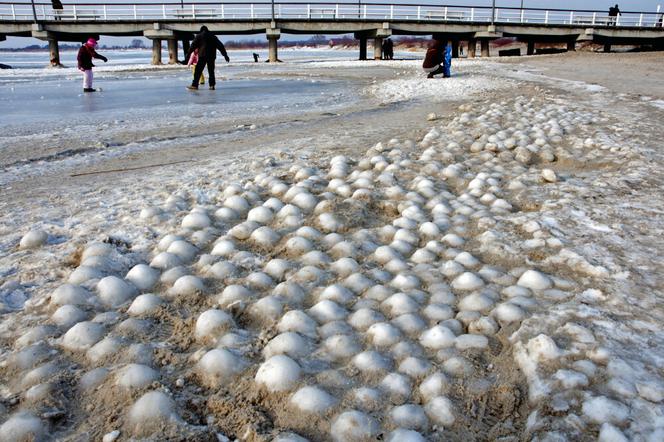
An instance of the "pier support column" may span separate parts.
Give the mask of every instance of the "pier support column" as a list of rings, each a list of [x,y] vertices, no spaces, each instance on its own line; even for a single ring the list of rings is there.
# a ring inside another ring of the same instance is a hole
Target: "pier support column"
[[[475,58],[476,56],[476,51],[477,41],[474,39],[470,39],[468,42],[468,58]]]
[[[161,39],[153,39],[152,42],[152,65],[160,65],[162,64],[161,53]]]
[[[576,41],[574,40],[572,40],[567,42],[567,51],[571,51],[572,52],[576,50]]]
[[[452,40],[452,58],[459,58],[459,41],[457,40]]]
[[[375,37],[374,40],[374,60],[381,60],[382,58],[382,46],[383,38],[381,37]]]
[[[57,39],[48,39],[49,49],[50,65],[54,67],[58,67],[62,66],[60,61],[59,46]]]
[[[481,56],[484,57],[490,57],[490,50],[489,46],[490,40],[486,39],[482,39],[480,40],[481,46]]]
[[[365,37],[360,37],[359,40],[359,60],[367,60],[367,38]]]
[[[169,39],[167,40],[169,59],[169,64],[177,64],[178,60],[177,61],[178,43],[176,39]]]
[[[610,43],[606,43],[605,42],[603,51],[606,53],[611,52],[611,45]]]
[[[268,41],[268,60],[270,63],[279,62],[278,55],[278,46],[277,42],[280,37],[280,29],[274,28],[269,28],[265,30]]]
[[[190,49],[190,40],[187,38],[182,40],[182,44],[184,56],[185,59],[184,60],[185,63],[189,61],[186,58],[188,53]]]
[[[530,39],[527,43],[527,55],[534,55],[535,47],[535,42],[531,40]]]

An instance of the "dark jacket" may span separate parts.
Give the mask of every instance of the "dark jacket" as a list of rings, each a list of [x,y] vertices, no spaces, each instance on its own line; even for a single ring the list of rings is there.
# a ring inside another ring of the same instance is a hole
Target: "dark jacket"
[[[96,58],[107,62],[107,58],[97,53],[94,48],[92,48],[86,45],[82,45],[79,50],[77,58],[78,64],[78,68],[86,70],[92,69],[94,66],[92,62],[92,58]]]
[[[64,9],[63,6],[63,5],[60,0],[53,0],[51,1],[52,5],[52,9],[56,10],[60,10]]]
[[[433,42],[427,50],[423,64],[423,68],[433,68],[443,63],[444,59],[444,50],[446,46],[446,42],[439,40],[434,40]]]
[[[221,53],[224,58],[228,58],[226,50],[224,46],[215,35],[206,30],[196,35],[190,47],[189,54],[187,54],[187,60],[190,55],[195,49],[199,49],[199,57],[208,60],[215,60],[217,49]]]

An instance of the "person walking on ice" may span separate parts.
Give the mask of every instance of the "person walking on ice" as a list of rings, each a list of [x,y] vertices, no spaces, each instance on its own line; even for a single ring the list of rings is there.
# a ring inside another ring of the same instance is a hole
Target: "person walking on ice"
[[[200,78],[206,65],[208,69],[208,75],[209,89],[214,91],[216,83],[214,68],[215,70],[216,50],[220,52],[228,63],[230,60],[224,46],[215,35],[210,32],[206,26],[200,27],[200,33],[196,35],[191,45],[188,53],[186,59],[189,59],[194,50],[198,49],[198,62],[195,69],[192,84],[186,88],[192,90],[198,90]]]
[[[105,56],[98,54],[95,49],[97,42],[94,38],[89,38],[85,44],[83,44],[79,50],[77,58],[78,64],[78,69],[83,72],[83,92],[97,92],[93,87],[93,73],[92,69],[94,66],[92,62],[92,58],[100,59],[105,62],[109,61]]]
[[[197,65],[199,61],[199,50],[195,49],[191,54],[188,61],[188,66],[191,66],[192,72],[192,74],[195,78],[195,70]],[[199,84],[201,85],[205,84],[205,79],[204,74],[205,73],[201,72]]]

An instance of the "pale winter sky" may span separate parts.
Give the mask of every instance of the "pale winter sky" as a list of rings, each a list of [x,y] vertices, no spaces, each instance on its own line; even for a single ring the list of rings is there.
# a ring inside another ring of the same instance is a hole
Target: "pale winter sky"
[[[655,12],[659,4],[664,11],[664,0],[632,0],[628,1],[602,0],[523,0],[524,7],[539,8],[573,9],[577,10],[582,9],[605,11],[617,2],[622,11],[644,11]],[[433,5],[442,5],[446,4],[464,6],[491,6],[492,0],[437,0],[376,0],[377,3],[391,3]],[[0,42],[0,47],[22,47],[32,44],[44,44],[38,40],[30,38],[16,38],[8,37],[6,41]],[[101,44],[127,44],[133,37],[114,37],[102,36]],[[519,7],[522,0],[496,0],[496,7]],[[96,3],[95,0],[62,0],[63,4],[68,5],[80,3]],[[252,35],[248,36],[226,36],[225,39],[240,39],[244,38],[253,39],[263,38],[261,35]],[[100,0],[99,3],[130,3],[132,0]],[[283,39],[299,39],[306,38],[306,36],[294,36],[282,35]],[[156,3],[162,3],[161,1],[150,0],[135,3],[137,4]],[[286,0],[290,2],[310,3],[304,0]],[[231,0],[240,3],[252,3],[248,0]],[[20,0],[15,2],[30,4],[29,0]],[[35,0],[36,3],[50,3],[45,0]],[[313,0],[311,3],[323,2],[319,0]],[[177,2],[177,0],[166,0],[166,2]],[[369,1],[362,1],[362,3],[372,3]],[[264,2],[267,0],[258,0],[257,2]],[[341,0],[345,3],[350,0]],[[333,1],[325,2],[334,3]]]

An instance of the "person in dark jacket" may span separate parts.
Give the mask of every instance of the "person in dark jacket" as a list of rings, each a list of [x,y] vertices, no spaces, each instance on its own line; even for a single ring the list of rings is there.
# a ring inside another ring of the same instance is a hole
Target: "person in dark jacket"
[[[384,43],[383,47],[384,59],[389,60],[393,60],[394,53],[394,49],[393,42],[390,38],[387,38]]]
[[[615,26],[617,21],[617,17],[622,14],[621,13],[618,5],[617,3],[614,7],[610,7],[609,10],[609,21],[610,25]]]
[[[77,58],[78,64],[78,69],[83,72],[83,92],[97,92],[92,86],[93,84],[93,74],[92,69],[94,66],[92,62],[92,58],[100,59],[107,63],[108,60],[105,56],[98,54],[95,49],[97,42],[94,38],[89,38],[85,44],[83,44],[79,50]]]
[[[224,46],[215,35],[210,32],[206,26],[202,26],[199,34],[197,34],[192,43],[186,58],[188,60],[192,52],[197,48],[199,56],[195,71],[193,80],[191,85],[186,88],[197,91],[200,77],[206,65],[208,69],[209,89],[214,91],[216,82],[214,68],[215,70],[216,50],[220,52],[228,63],[230,60]]]
[[[440,37],[435,36],[433,41],[426,53],[423,65],[423,70],[428,73],[427,78],[434,78],[434,76],[443,73],[445,78],[450,77],[451,61],[451,45]]]

